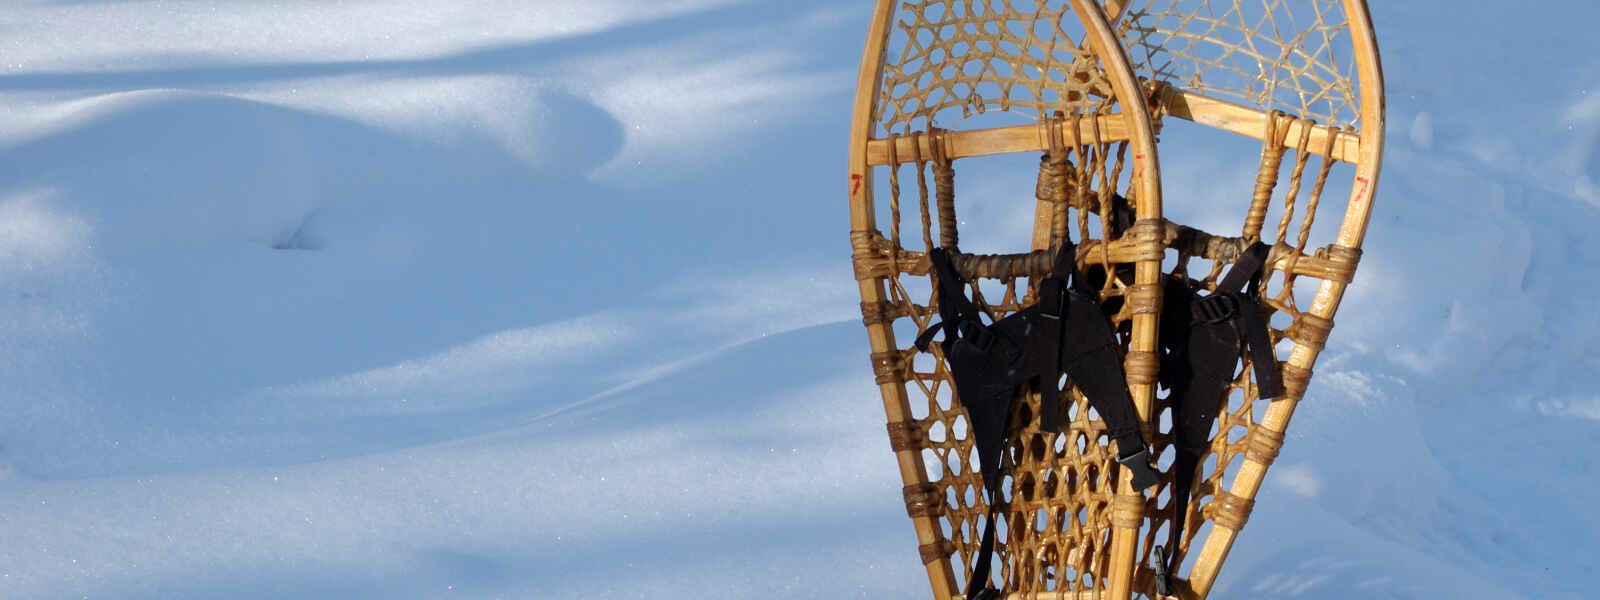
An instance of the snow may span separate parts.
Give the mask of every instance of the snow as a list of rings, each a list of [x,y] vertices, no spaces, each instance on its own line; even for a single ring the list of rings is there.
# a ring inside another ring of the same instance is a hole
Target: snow
[[[847,263],[842,156],[866,7],[859,2],[418,2],[165,2],[19,2],[0,10],[0,415],[0,597],[24,598],[926,597],[926,583],[900,497]],[[1388,154],[1366,255],[1285,449],[1212,597],[1579,598],[1600,581],[1583,549],[1600,535],[1599,435],[1600,318],[1590,305],[1600,264],[1600,62],[1586,27],[1598,11],[1572,0],[1556,11],[1432,2],[1375,5],[1390,91]],[[1195,223],[1229,221],[1202,208],[1247,185],[1254,167],[1163,156],[1169,202],[1187,193]],[[1029,212],[992,201],[969,213],[975,243],[1012,236]],[[1030,182],[963,176],[963,195],[994,198]]]

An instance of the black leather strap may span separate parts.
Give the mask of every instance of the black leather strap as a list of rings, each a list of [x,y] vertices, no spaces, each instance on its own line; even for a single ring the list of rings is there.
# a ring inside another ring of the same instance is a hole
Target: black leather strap
[[[992,585],[990,578],[993,554],[996,543],[996,518],[1000,512],[999,493],[991,491],[989,495],[989,508],[978,554],[972,567],[965,596],[967,600],[986,600],[998,597],[998,591]]]
[[[1022,386],[1036,379],[1041,396],[1040,429],[1058,432],[1063,428],[1060,377],[1065,372],[1086,396],[1108,426],[1108,434],[1118,445],[1119,462],[1134,473],[1134,484],[1141,489],[1157,483],[1125,377],[1119,345],[1095,293],[1076,272],[1076,247],[1068,242],[1058,249],[1051,275],[1040,283],[1038,303],[989,324],[983,323],[980,307],[967,297],[966,287],[952,257],[957,251],[938,248],[929,253],[937,288],[941,321],[919,334],[916,347],[927,351],[937,333],[945,334],[940,344],[961,404],[966,408],[979,461],[979,469],[991,509],[968,585],[967,598],[977,600],[998,594],[989,581],[994,550],[994,530],[1000,510],[1001,463]]]
[[[1067,335],[1066,322],[1068,306],[1064,288],[1067,279],[1077,280],[1075,265],[1076,247],[1069,242],[1058,248],[1052,275],[1041,283],[1037,307],[1040,331],[1035,338],[1036,350],[1036,368],[1039,378],[1039,388],[1041,401],[1040,430],[1059,433],[1061,429],[1062,409],[1060,384],[1062,339]]]
[[[1224,404],[1227,387],[1234,379],[1242,347],[1248,351],[1260,398],[1269,399],[1283,394],[1283,387],[1259,293],[1261,275],[1271,247],[1257,241],[1238,257],[1214,292],[1202,298],[1188,282],[1172,278],[1166,286],[1161,336],[1164,349],[1161,382],[1169,388],[1176,450],[1173,466],[1173,513],[1169,540],[1170,546],[1157,573],[1159,586],[1171,587],[1170,574],[1176,571],[1176,551],[1187,529],[1187,515],[1199,464],[1208,449],[1210,432]]]

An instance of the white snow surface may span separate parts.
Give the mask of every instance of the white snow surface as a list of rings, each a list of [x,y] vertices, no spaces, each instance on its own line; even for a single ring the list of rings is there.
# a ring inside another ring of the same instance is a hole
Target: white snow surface
[[[11,598],[922,598],[927,592],[869,368],[847,256],[842,157],[867,4],[850,1],[162,1],[36,0],[0,6],[0,597]],[[1599,536],[1600,316],[1590,303],[1600,292],[1600,51],[1590,30],[1600,8],[1574,0],[1527,6],[1432,1],[1374,4],[1390,89],[1388,153],[1365,258],[1284,450],[1213,598],[1586,598],[1600,583],[1588,549]],[[1168,204],[1243,187],[1199,158],[1166,157]]]

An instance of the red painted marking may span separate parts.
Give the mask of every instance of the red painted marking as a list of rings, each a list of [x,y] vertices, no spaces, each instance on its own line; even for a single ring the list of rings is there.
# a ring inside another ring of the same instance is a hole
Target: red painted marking
[[[1361,184],[1359,189],[1356,196],[1364,196],[1366,193],[1370,184],[1369,178],[1364,177],[1357,177],[1356,180]]]
[[[856,195],[860,190],[864,177],[861,173],[853,173],[850,178],[852,182],[851,195]]]

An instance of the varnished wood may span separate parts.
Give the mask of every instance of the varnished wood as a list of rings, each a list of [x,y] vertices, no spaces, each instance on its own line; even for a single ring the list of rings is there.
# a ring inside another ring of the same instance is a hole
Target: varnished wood
[[[859,71],[852,119],[846,187],[850,198],[851,231],[856,232],[872,231],[876,226],[872,202],[873,195],[872,174],[866,160],[867,144],[873,129],[876,102],[882,76],[882,66],[892,28],[896,0],[879,0],[874,10]],[[884,410],[889,422],[905,422],[912,416],[904,384],[886,383],[879,386]],[[927,482],[927,469],[920,451],[912,448],[895,452],[902,479],[909,485]],[[943,597],[957,593],[956,577],[948,559],[926,564],[930,584],[936,595]],[[870,347],[873,354],[893,351],[898,348],[892,327],[887,322],[867,326]],[[937,544],[944,538],[936,518],[922,517],[912,519],[919,545]],[[882,303],[889,297],[881,279],[863,279],[858,281],[862,303]]]
[[[1269,113],[1258,109],[1209,97],[1168,85],[1162,85],[1158,100],[1168,116],[1187,120],[1211,127],[1259,139]],[[1315,125],[1305,149],[1315,154],[1323,154],[1329,135],[1336,136],[1333,157],[1340,161],[1354,163],[1360,159],[1361,136],[1322,125]],[[1290,123],[1286,136],[1288,149],[1302,149],[1298,142],[1301,138],[1300,123]]]
[[[981,129],[950,131],[944,134],[950,159],[954,159],[1024,152],[1039,152],[1050,148],[1049,133],[1037,124]],[[908,162],[919,150],[924,158],[932,155],[932,140],[927,136],[919,136],[915,141],[909,137],[893,137],[896,155],[901,162]],[[1128,140],[1127,119],[1119,115],[1095,117],[1099,122],[1101,140],[1108,142]],[[873,139],[868,142],[866,157],[869,166],[889,165],[889,139]],[[1093,126],[1086,118],[1079,126],[1079,139],[1090,139]],[[1064,131],[1056,135],[1058,143],[1063,146],[1071,145],[1073,138]]]
[[[1130,60],[1100,5],[1093,0],[1071,0],[1074,11],[1084,20],[1088,41],[1109,77],[1131,132],[1152,132],[1153,125],[1141,86],[1133,74]],[[1153,135],[1139,135],[1130,140],[1136,158],[1133,179],[1140,201],[1134,204],[1139,220],[1161,220],[1162,213],[1159,163]],[[1109,581],[1107,597],[1111,600],[1125,600],[1131,596],[1139,529],[1117,526],[1113,532],[1110,572],[1106,574]],[[1129,354],[1158,352],[1158,314],[1138,314],[1133,317],[1132,337]],[[1153,384],[1135,384],[1128,387],[1141,420],[1148,421],[1152,418],[1155,389]],[[1136,262],[1136,284],[1156,285],[1161,279],[1161,262],[1157,260]],[[1131,475],[1125,474],[1118,483],[1117,494],[1123,496],[1143,496],[1130,485]]]

